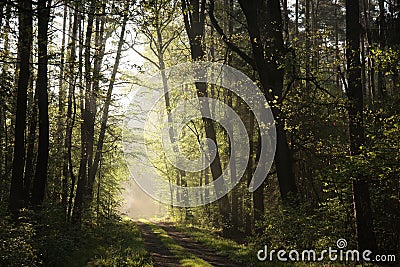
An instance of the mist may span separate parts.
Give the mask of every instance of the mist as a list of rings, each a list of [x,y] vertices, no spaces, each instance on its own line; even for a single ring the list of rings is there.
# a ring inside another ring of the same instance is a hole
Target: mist
[[[124,189],[121,196],[123,199],[123,204],[120,209],[120,212],[125,216],[127,216],[133,219],[159,219],[164,218],[168,216],[168,209],[167,205],[157,201],[152,198],[141,189],[133,179],[131,179],[128,181],[123,183],[122,185]]]

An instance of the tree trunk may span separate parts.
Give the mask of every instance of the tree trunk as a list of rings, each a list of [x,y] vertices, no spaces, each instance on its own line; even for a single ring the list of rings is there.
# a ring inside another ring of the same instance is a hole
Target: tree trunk
[[[16,215],[17,215],[20,208],[22,208],[23,195],[23,178],[24,170],[20,167],[24,165],[25,157],[25,134],[26,120],[27,98],[27,90],[29,85],[31,52],[33,35],[32,26],[32,0],[18,0],[19,14],[19,26],[18,49],[18,53],[20,61],[19,67],[17,100],[16,115],[15,130],[14,151],[12,169],[12,177],[11,184],[8,207],[9,211]]]
[[[47,182],[47,175],[49,151],[49,127],[48,104],[48,78],[47,74],[48,68],[48,57],[47,53],[48,37],[48,31],[51,1],[49,0],[39,0],[38,5],[39,12],[38,21],[38,73],[36,87],[36,92],[38,100],[39,122],[39,135],[38,154],[35,174],[33,182],[33,187],[31,199],[31,204],[34,206],[42,205],[45,195],[45,189]]]
[[[285,39],[288,39],[289,35],[289,22],[290,22],[288,10],[288,2],[287,0],[283,0],[283,13],[284,23],[283,27],[285,36]]]
[[[4,82],[8,75],[8,71],[9,67],[6,63],[1,67],[0,80],[2,81],[0,84],[0,90],[3,94],[0,100],[2,103],[0,107],[0,128],[2,132],[0,134],[0,147],[4,147],[4,150],[1,150],[0,155],[0,161],[1,159],[0,168],[1,172],[0,173],[0,201],[4,202],[5,192],[9,189],[8,186],[9,167],[8,164],[9,151],[8,146],[8,137],[6,119],[7,108],[5,104],[5,93],[9,90]],[[11,12],[11,5],[3,3],[2,10],[2,15],[5,23],[4,30],[2,35],[3,41],[3,52],[2,54],[3,58],[7,58],[9,56],[10,52],[9,40]]]
[[[185,28],[190,42],[191,56],[192,60],[197,61],[202,60],[205,54],[203,48],[203,40],[205,28],[205,0],[190,0],[192,1],[182,0],[182,13],[184,17]],[[224,195],[218,202],[219,208],[222,219],[223,234],[226,235],[231,223],[230,220],[230,205],[228,196]],[[217,145],[216,132],[212,120],[208,118],[210,115],[210,107],[206,104],[202,105],[201,112],[203,116],[203,122],[205,129],[206,137],[212,140]],[[222,169],[219,152],[217,147],[216,156],[210,167],[213,180],[215,180],[222,175]],[[203,83],[196,83],[197,94],[199,98],[208,97],[207,88],[207,84]]]
[[[295,0],[295,29],[296,37],[298,36],[299,30],[299,0]]]
[[[110,80],[108,88],[102,116],[100,132],[99,135],[96,148],[95,155],[92,167],[89,172],[89,181],[94,181],[98,168],[101,158],[104,142],[106,132],[109,113],[109,108],[111,104],[112,96],[113,89],[120,62],[123,47],[127,21],[128,21],[128,17],[127,13],[128,11],[128,6],[122,23],[120,36],[118,44],[117,52]],[[93,182],[90,183],[93,185]]]
[[[381,50],[385,49],[386,44],[385,31],[385,9],[384,5],[385,1],[383,0],[379,0],[379,13],[380,11],[379,18],[379,47]],[[385,79],[382,67],[378,66],[378,94],[380,98],[384,98],[386,96]]]
[[[280,189],[281,197],[284,203],[288,203],[289,199],[297,197],[297,188],[293,168],[293,164],[284,127],[285,123],[281,109],[274,104],[274,100],[282,101],[282,94],[284,71],[279,67],[283,60],[284,46],[282,32],[282,19],[279,0],[271,0],[267,1],[266,16],[267,23],[266,27],[268,40],[267,50],[265,52],[261,41],[260,27],[258,24],[258,10],[261,10],[257,1],[250,1],[238,0],[246,18],[255,65],[263,88],[263,92],[271,107],[276,122],[277,136],[277,146],[275,158],[275,162]]]
[[[232,225],[235,229],[239,229],[239,222],[240,218],[239,209],[240,206],[239,201],[239,187],[235,186],[231,192],[231,207]],[[227,7],[226,14],[227,23],[225,23],[225,32],[226,30],[230,39],[233,34],[234,22],[231,15],[234,11],[234,0],[225,0],[224,5]],[[230,169],[231,183],[234,183],[237,175],[236,170],[236,160],[234,159],[231,164]],[[233,101],[236,96],[231,91],[227,91],[227,103],[229,107],[233,108]],[[233,140],[229,140],[229,151],[231,151],[231,157],[236,154],[236,148]],[[228,53],[227,58],[227,64],[231,66],[233,58],[231,53]],[[234,135],[234,130],[231,126],[231,128],[227,130]],[[239,98],[237,98],[236,105],[237,106],[239,102]]]
[[[312,51],[310,39],[312,38],[311,29],[311,18],[310,20],[311,14],[311,3],[309,3],[313,0],[304,0],[306,1],[305,6],[305,67],[306,79],[310,78],[310,74],[311,64],[310,65],[311,59],[311,53]],[[310,83],[307,79],[306,82],[306,89],[309,94],[310,91]]]
[[[265,210],[264,199],[264,185],[262,185],[253,192],[253,214],[255,226],[258,228],[256,223],[260,222],[263,218]],[[258,131],[257,137],[256,156],[254,164],[256,167],[259,161],[261,150],[261,137],[259,132]],[[256,228],[256,232],[258,232],[257,230]]]
[[[91,129],[94,122],[92,122],[90,104],[90,97],[92,84],[91,65],[90,54],[94,20],[94,14],[96,10],[94,0],[90,1],[90,10],[89,10],[84,47],[85,47],[84,55],[85,75],[85,82],[84,105],[81,105],[81,111],[83,119],[81,126],[81,154],[78,179],[77,188],[74,205],[74,209],[71,222],[80,224],[84,206],[88,183],[88,171],[91,167],[93,150],[93,140],[89,140],[91,136],[93,136]]]
[[[245,106],[245,112],[250,114],[248,119],[249,123],[248,127],[249,145],[250,156],[246,171],[246,177],[247,175],[246,183],[247,181],[246,187],[249,187],[252,179],[253,178],[253,174],[255,163],[255,158],[254,156],[255,152],[254,139],[255,117],[251,114],[247,111],[249,111],[247,106]],[[250,235],[254,229],[252,228],[253,224],[252,221],[251,210],[253,213],[253,220],[254,218],[254,204],[252,208],[252,199],[254,202],[254,198],[250,199],[250,194],[247,189],[242,199],[246,199],[246,196],[249,200],[247,206],[249,207],[245,207],[244,210],[248,210],[249,211],[245,213],[245,230],[246,234]]]
[[[75,70],[76,52],[76,44],[78,32],[78,24],[80,24],[80,16],[78,12],[78,3],[75,7],[75,9],[73,21],[71,38],[68,47],[69,52],[68,65],[69,84],[67,100],[66,129],[64,141],[64,154],[63,177],[63,185],[67,191],[68,179],[71,176],[71,185],[69,195],[67,215],[67,220],[69,220],[71,216],[74,193],[74,189],[76,180],[73,169],[72,158],[72,135],[73,127],[75,120],[76,109],[75,98],[75,88],[77,79]]]
[[[110,34],[104,36],[105,26],[105,20],[104,16],[102,16],[96,20],[96,30],[95,45],[97,49],[95,55],[94,63],[93,82],[93,87],[92,91],[90,95],[90,125],[89,148],[93,152],[94,145],[94,128],[97,105],[96,106],[97,97],[100,93],[101,67],[105,52],[105,44]],[[93,157],[92,153],[94,152],[89,153],[90,157],[88,159],[89,163],[88,175],[87,196],[88,204],[92,203],[93,195],[93,188],[98,166],[99,157],[97,160]],[[102,10],[103,14],[104,12],[105,5]]]
[[[66,35],[66,31],[68,12],[68,7],[65,1],[64,3],[63,22],[62,30],[61,53],[60,65],[59,82],[58,86],[59,90],[58,99],[58,107],[57,130],[57,143],[60,145],[57,149],[59,155],[56,176],[56,185],[62,188],[58,191],[61,195],[61,205],[65,214],[67,210],[68,186],[68,179],[63,179],[68,176],[66,175],[67,169],[63,170],[67,166],[67,162],[64,157],[66,153],[65,146],[61,144],[63,144],[65,136],[63,130],[65,119],[65,110],[66,92],[64,84],[65,78],[65,66],[64,68],[65,60],[65,51]]]
[[[37,123],[38,110],[37,103],[37,95],[33,93],[33,90],[30,90],[28,104],[31,109],[29,123],[27,141],[27,147],[25,167],[24,180],[24,203],[29,204],[30,202],[32,182],[34,175],[35,160],[36,152],[35,150]],[[33,84],[31,80],[31,87],[33,87]]]
[[[358,1],[354,1],[346,0],[346,38],[347,46],[346,51],[348,75],[348,83],[347,94],[349,101],[348,113],[349,117],[350,147],[350,152],[351,156],[358,156],[361,152],[361,147],[364,143],[365,139],[364,135],[363,116],[363,93],[361,79],[360,44],[360,33],[361,31],[359,19],[359,5]],[[353,195],[355,222],[358,247],[359,251],[370,250],[377,254],[377,245],[373,225],[369,185],[368,178],[358,173],[353,182]]]
[[[174,136],[173,121],[171,115],[170,95],[165,70],[166,69],[164,57],[164,46],[161,30],[162,25],[157,24],[156,28],[157,36],[157,54],[159,66],[159,69],[161,73],[164,93],[164,97],[167,113],[167,119],[170,126],[169,131],[169,137],[172,144],[176,143],[176,137]],[[177,181],[178,186],[185,184],[186,179],[185,178],[187,173],[183,170],[178,170],[179,174]],[[179,203],[181,199],[179,190],[177,192],[177,199]],[[178,151],[174,146],[174,152],[177,153]],[[172,194],[171,196],[171,202],[172,200]],[[171,194],[173,193],[171,190]]]

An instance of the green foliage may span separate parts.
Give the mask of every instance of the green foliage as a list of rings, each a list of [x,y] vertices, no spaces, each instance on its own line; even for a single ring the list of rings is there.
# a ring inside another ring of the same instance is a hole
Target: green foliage
[[[0,266],[41,266],[43,262],[41,260],[39,256],[38,250],[35,246],[34,242],[34,238],[36,234],[33,224],[29,222],[22,222],[17,225],[13,224],[8,218],[3,217],[0,220]]]
[[[352,181],[358,177],[363,177],[369,182],[375,229],[380,249],[389,253],[399,253],[400,189],[400,124],[399,91],[400,47],[374,39],[375,30],[370,27],[379,21],[378,0],[371,1],[364,8],[362,22],[370,25],[364,25],[362,60],[363,84],[366,105],[364,120],[366,138],[359,156],[349,156],[347,106],[345,88],[349,81],[346,75],[344,1],[311,1],[310,30],[305,24],[305,1],[296,1],[301,6],[296,23],[293,7],[286,16],[290,23],[284,33],[287,51],[283,62],[275,62],[286,72],[282,98],[271,102],[281,110],[299,192],[299,206],[282,206],[276,175],[270,175],[265,183],[265,216],[261,222],[254,223],[253,196],[247,191],[246,176],[229,197],[232,204],[234,196],[238,198],[238,221],[235,230],[248,233],[247,225],[256,226],[258,232],[248,237],[249,246],[244,246],[220,237],[221,217],[217,203],[191,209],[173,208],[173,220],[205,227],[205,229],[181,226],[180,229],[220,253],[248,266],[258,265],[254,256],[257,250],[265,244],[278,248],[325,248],[333,245],[338,238],[346,238],[350,246],[355,247]],[[98,174],[95,178],[93,202],[85,211],[79,228],[66,222],[65,215],[61,208],[62,189],[71,190],[71,176],[64,177],[64,153],[66,126],[74,118],[71,143],[72,163],[66,168],[77,175],[82,157],[82,132],[85,114],[79,105],[87,106],[85,84],[92,74],[99,49],[94,47],[101,23],[105,23],[105,35],[110,34],[98,79],[99,90],[97,94],[93,141],[97,141],[113,50],[126,1],[96,2],[95,27],[90,49],[83,47],[90,1],[71,2],[66,20],[66,42],[61,52],[61,25],[63,4],[51,8],[54,16],[49,46],[50,62],[49,66],[50,156],[45,205],[40,212],[23,210],[17,223],[2,215],[0,221],[0,266],[152,266],[137,228],[130,220],[121,221],[116,211],[120,204],[121,182],[129,177],[121,142],[121,123],[126,115],[117,113],[118,100],[113,100]],[[124,53],[133,53],[126,46],[137,50],[150,62],[140,67],[143,71],[153,72],[161,67],[161,60],[166,67],[189,61],[190,47],[184,28],[179,0],[169,1],[139,1],[132,4],[130,18]],[[0,107],[0,200],[5,200],[9,193],[15,124],[18,66],[15,61],[17,48],[18,10],[10,3],[2,4],[1,40]],[[230,41],[252,58],[246,21],[240,6],[225,7],[221,0],[216,2],[215,15]],[[258,84],[259,75],[253,68],[227,47],[221,37],[207,24],[202,42],[206,53],[204,60],[223,62],[245,73]],[[171,182],[194,186],[205,183],[206,172],[188,173],[179,181],[179,172],[164,156],[159,136],[149,136],[149,147],[160,152],[152,163]],[[199,141],[204,139],[204,123],[198,118],[184,128],[179,137],[181,151],[187,158],[194,159],[200,155]],[[78,38],[76,56],[82,57],[86,49],[90,50],[90,65],[71,61],[74,5],[78,4],[82,28]],[[206,264],[186,252],[159,228],[153,228],[165,244],[179,256],[183,265]],[[230,156],[227,136],[221,125],[215,124],[218,145],[223,169],[227,167]],[[183,88],[170,88],[171,109],[177,107],[182,100],[196,97],[194,85]],[[144,83],[130,71],[130,64],[121,62],[117,83],[128,80],[133,84]],[[233,99],[232,105],[250,131],[250,112],[241,100]],[[35,37],[32,52],[32,77],[29,88],[30,98],[35,92],[37,60]],[[208,89],[209,96],[225,102],[230,98],[226,90],[211,85]],[[261,41],[267,52],[270,40],[266,38],[269,28],[260,8]],[[67,92],[73,81],[75,92],[70,108],[72,113],[67,120]],[[32,100],[28,99],[28,125],[32,120]],[[120,88],[112,97],[123,97],[128,90]],[[0,212],[6,209],[7,201],[0,201]],[[37,140],[35,136],[33,151],[36,155]],[[385,8],[389,8],[393,1],[386,1]],[[140,139],[132,134],[132,143]],[[60,61],[64,52],[64,67]],[[253,141],[257,142],[257,134],[253,134]]]
[[[375,48],[371,51],[373,60],[376,60],[377,65],[382,68],[385,72],[386,75],[397,75],[400,70],[400,50],[397,46],[397,48],[390,48],[383,50],[384,49]],[[395,85],[398,86],[400,85]]]
[[[141,239],[139,230],[133,222],[129,220],[123,220],[123,221],[102,226],[102,230],[97,237],[97,247],[95,256],[88,262],[87,266],[122,267],[134,266],[143,267],[148,267],[152,266],[150,258],[144,247],[144,245]]]
[[[62,214],[53,207],[45,207],[39,216],[29,211],[23,212],[17,225],[6,218],[0,219],[0,266],[8,267],[21,266],[66,266],[71,267],[78,266],[111,266],[119,267],[127,266],[148,267],[152,266],[150,258],[144,247],[139,230],[131,220],[111,219],[103,219],[98,225],[84,225],[79,229],[65,223]]]
[[[346,214],[346,210],[337,198],[327,200],[318,209],[314,209],[308,205],[303,204],[296,208],[290,207],[280,207],[272,209],[268,209],[263,220],[258,228],[261,230],[254,242],[259,247],[265,244],[275,248],[296,249],[325,249],[336,244],[336,241],[340,238],[352,239],[345,230]]]
[[[186,225],[180,224],[177,228],[197,241],[209,248],[216,251],[216,253],[229,258],[234,262],[241,263],[245,266],[286,266],[285,264],[277,262],[270,263],[258,261],[256,257],[259,248],[253,244],[245,245],[236,243],[235,241],[218,236],[218,232],[211,228],[201,228],[196,226],[190,225]]]
[[[372,208],[373,207],[375,223],[377,231],[378,240],[384,251],[396,253],[396,246],[398,239],[399,230],[396,226],[400,220],[400,179],[399,175],[400,171],[400,109],[396,102],[389,101],[386,105],[387,108],[383,109],[382,108],[371,110],[367,113],[367,121],[368,125],[367,138],[368,142],[363,149],[363,153],[360,160],[360,164],[362,164],[363,173],[369,176],[371,180]]]

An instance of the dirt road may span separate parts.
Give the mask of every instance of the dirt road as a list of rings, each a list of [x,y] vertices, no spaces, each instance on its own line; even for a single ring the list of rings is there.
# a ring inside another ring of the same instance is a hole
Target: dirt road
[[[174,242],[196,257],[202,259],[210,264],[210,265],[218,267],[241,267],[241,264],[235,264],[225,257],[218,254],[214,251],[197,242],[191,238],[177,230],[172,224],[166,223],[153,223],[167,232],[168,236],[172,238]],[[178,258],[164,245],[158,235],[154,233],[150,226],[141,222],[136,222],[141,232],[147,250],[150,254],[153,260],[154,267],[180,267],[181,265]]]

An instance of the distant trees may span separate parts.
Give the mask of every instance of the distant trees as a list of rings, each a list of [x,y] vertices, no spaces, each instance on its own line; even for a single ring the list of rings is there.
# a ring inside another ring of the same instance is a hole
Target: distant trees
[[[151,63],[161,74],[164,94],[165,106],[167,113],[167,118],[170,125],[169,132],[169,137],[172,143],[179,139],[174,135],[174,130],[172,125],[173,121],[171,114],[172,105],[166,73],[167,64],[172,64],[179,61],[180,57],[172,59],[168,52],[175,44],[182,34],[181,30],[177,28],[177,23],[176,21],[179,16],[179,0],[173,0],[175,1],[151,3],[141,2],[136,8],[136,12],[134,20],[137,27],[137,39],[143,39],[143,43],[151,47],[155,47],[151,51],[152,56],[147,56],[143,53],[138,51],[135,47],[137,43],[130,44],[132,49],[139,55]],[[186,173],[184,170],[176,170],[174,169],[171,176],[178,186],[184,185],[186,183],[185,179]],[[177,201],[181,201],[180,193],[177,192]],[[171,204],[175,204],[171,195]],[[154,61],[152,57],[156,58]]]
[[[288,209],[301,209],[306,205],[308,210],[331,204],[328,195],[336,199],[345,207],[353,201],[346,192],[352,188],[350,175],[341,177],[336,180],[332,178],[341,158],[347,154],[346,146],[350,144],[353,157],[363,154],[354,147],[361,146],[367,142],[358,140],[360,125],[364,124],[357,121],[364,111],[364,103],[368,98],[359,99],[359,86],[367,86],[361,72],[357,74],[359,70],[367,72],[372,70],[361,61],[355,63],[357,53],[348,54],[350,58],[346,58],[346,34],[352,34],[345,29],[345,3],[341,1],[330,2],[298,1],[292,7],[287,1],[283,2],[284,6],[278,1],[231,1],[217,2],[216,1],[181,1],[183,21],[188,37],[188,45],[185,51],[194,59],[222,61],[240,69],[258,82],[274,113],[278,132],[278,145],[274,168],[270,174],[265,174],[268,178],[266,184],[250,196],[244,192],[245,182],[241,183],[237,192],[229,194],[224,206],[225,212],[220,205],[216,214],[206,208],[206,213],[213,217],[225,220],[222,225],[229,225],[236,229],[247,230],[267,219],[264,213],[272,208],[265,204],[279,192],[280,198]],[[246,110],[240,100],[218,88],[197,84],[197,91],[201,96],[208,95],[225,101],[243,116]],[[258,158],[258,133],[251,115],[246,114],[246,120],[252,151],[246,176],[251,177]],[[226,164],[226,151],[220,138],[221,128],[214,124],[206,130],[208,121],[196,126],[204,127],[205,135],[212,139],[214,134],[219,143],[220,167],[215,162],[213,179]],[[352,216],[352,209],[346,208],[343,231],[353,231],[348,223]],[[161,9],[157,9],[149,3],[146,16],[156,19]],[[147,60],[158,66],[161,53],[155,53],[153,57],[142,53]],[[201,185],[208,177],[206,170],[198,178]],[[180,50],[179,43],[168,43],[173,49]],[[350,125],[350,143],[345,128]],[[349,100],[350,106],[346,106],[346,93]],[[287,220],[292,220],[290,211],[287,215]],[[149,45],[149,50],[157,46],[155,41],[154,46]],[[348,67],[355,64],[360,64],[355,68]],[[350,121],[344,117],[348,112]],[[272,182],[277,177],[277,186]],[[204,16],[203,11],[208,12],[208,16]],[[360,48],[358,54],[364,54]],[[371,4],[378,6],[378,1]],[[363,202],[369,203],[366,197]],[[341,180],[347,176],[346,182]],[[360,38],[358,43],[363,46]],[[369,56],[365,61],[372,60]],[[365,180],[370,179],[364,175]]]
[[[1,55],[2,66],[1,83],[2,88],[11,85],[8,81],[11,70],[16,66],[16,89],[5,90],[11,98],[6,101],[7,105],[1,106],[1,133],[0,137],[1,173],[1,194],[9,192],[8,209],[17,219],[20,209],[33,207],[40,208],[50,202],[63,210],[66,219],[79,224],[83,215],[89,215],[94,195],[101,191],[100,182],[96,183],[96,179],[104,152],[113,141],[108,141],[108,134],[113,132],[109,126],[109,112],[112,101],[113,90],[118,74],[118,68],[122,58],[127,23],[130,16],[130,4],[126,2],[98,3],[91,1],[87,10],[86,3],[72,2],[70,6],[64,1],[59,6],[48,0],[34,1],[18,1],[15,6],[11,3],[1,2],[1,25],[7,27],[2,33],[2,44],[5,51]],[[12,41],[10,29],[15,22],[11,19],[15,7],[18,15],[18,49],[16,59],[12,58]],[[49,30],[54,26],[53,16],[58,16],[60,10],[62,15],[62,38],[54,40],[54,31]],[[106,51],[106,43],[118,29],[121,29],[116,50]],[[114,66],[110,73],[103,66],[104,60],[112,60],[115,51]],[[77,156],[77,148],[80,144],[83,148],[81,157]],[[14,143],[13,154],[9,153],[10,141]],[[105,13],[114,14],[114,19],[107,18]],[[80,171],[76,171],[77,161],[81,162]],[[12,171],[10,182],[8,184],[8,171]],[[120,157],[115,153],[109,153],[110,157]],[[81,139],[77,138],[78,131],[82,132]],[[87,22],[86,29],[82,27],[87,17]],[[7,163],[12,155],[12,166]],[[102,86],[107,84],[108,90],[103,90]],[[110,193],[115,194],[116,189],[110,189]],[[97,202],[104,200],[100,197],[96,197]],[[62,49],[55,47],[59,42]],[[37,27],[37,36],[33,33]],[[112,197],[104,193],[104,197]],[[54,99],[58,100],[56,106]],[[113,166],[112,170],[117,171]]]

